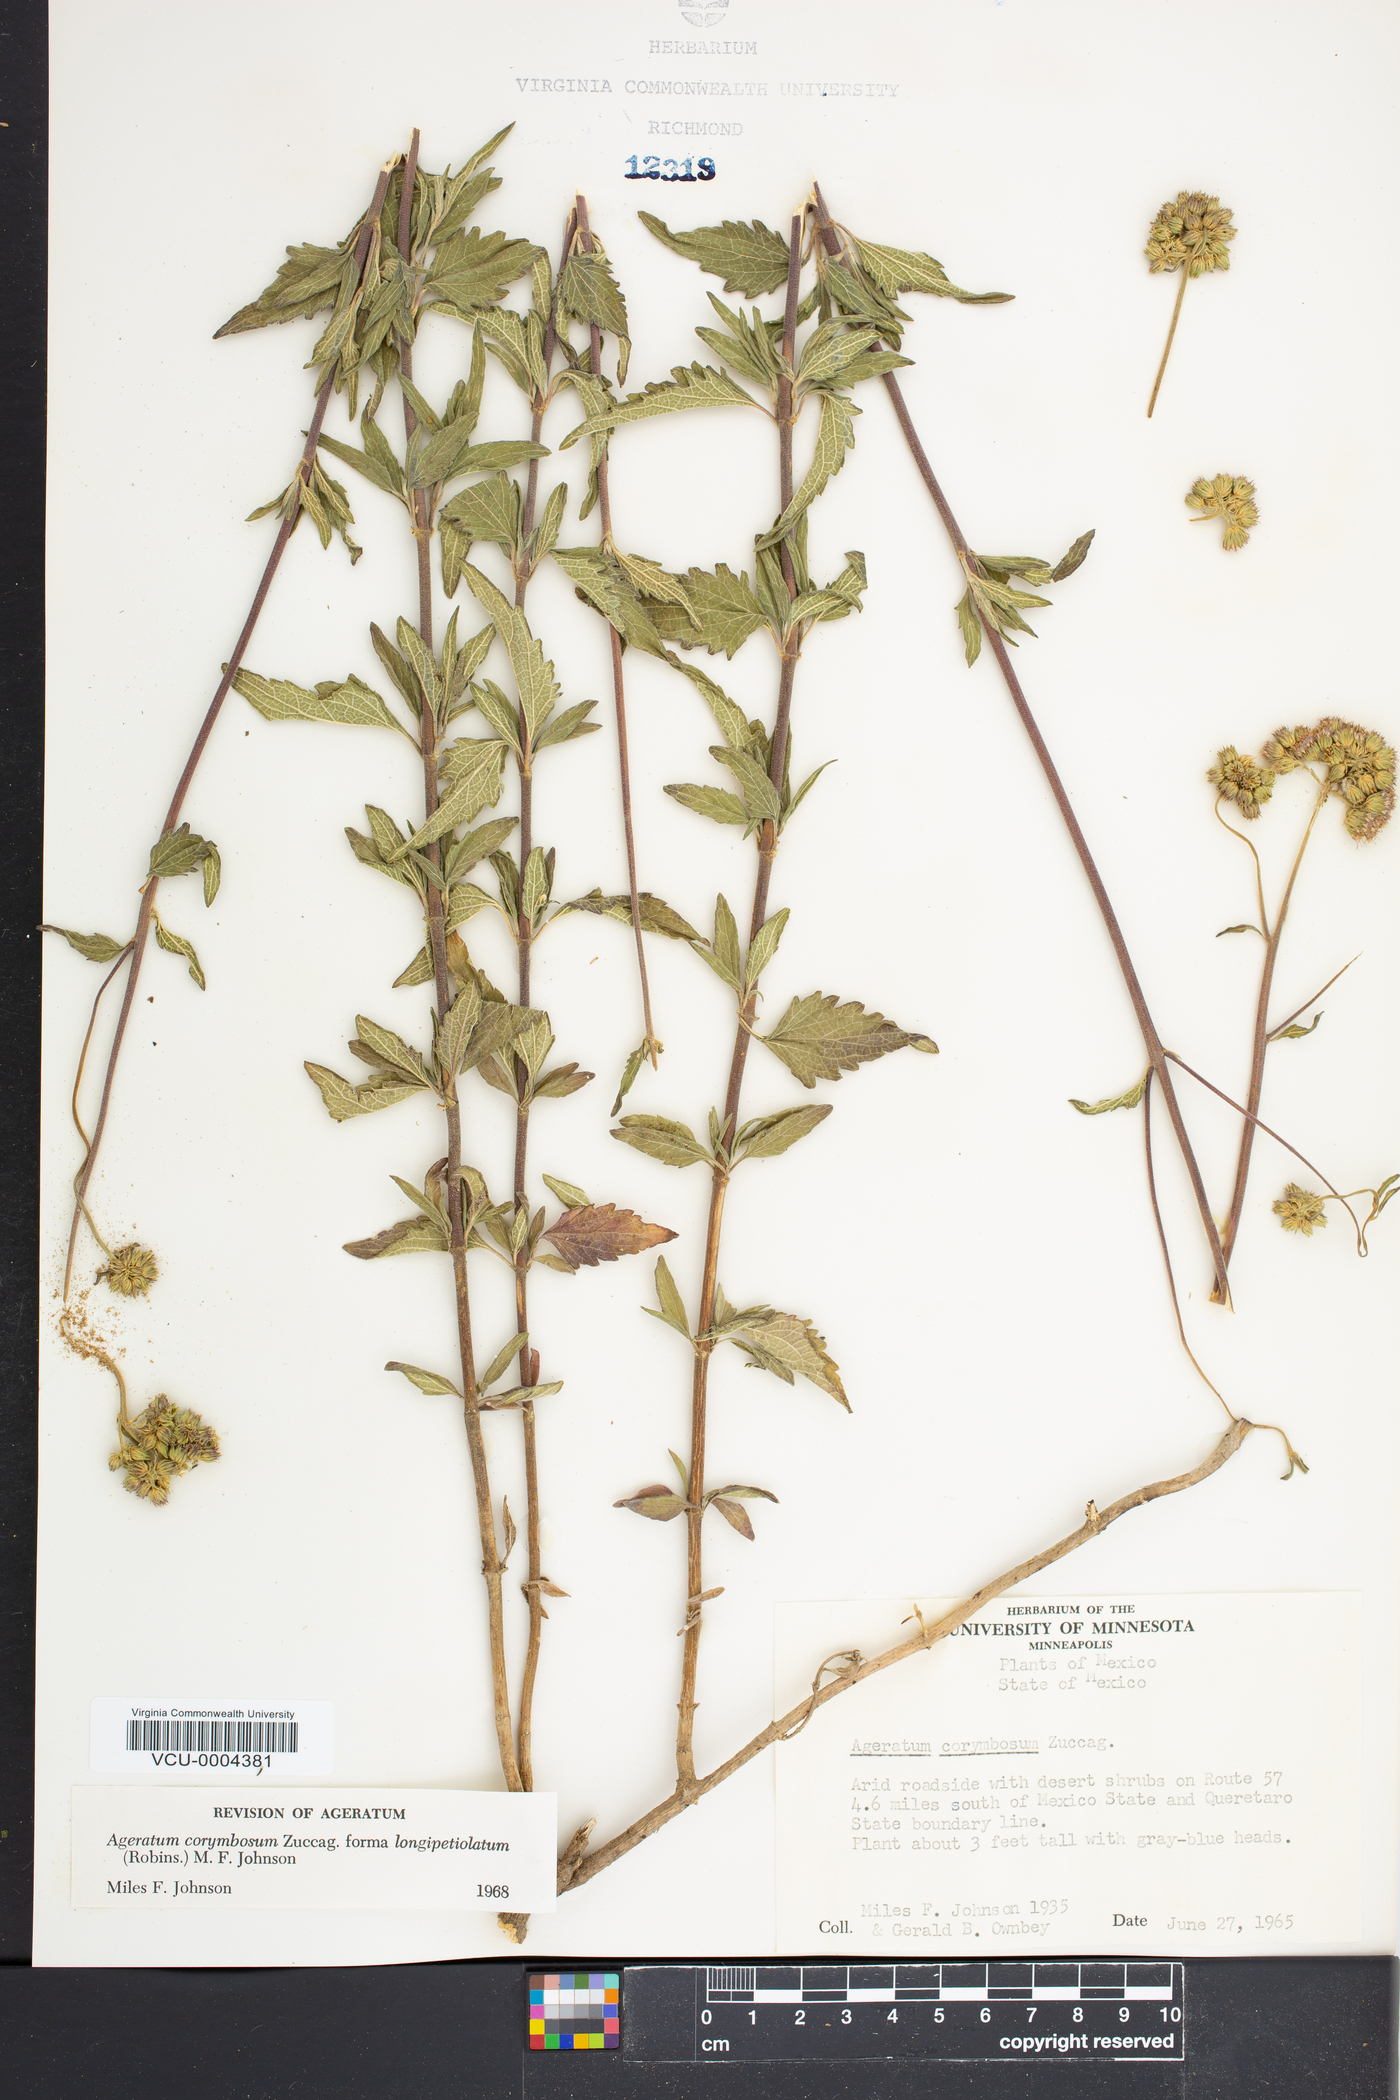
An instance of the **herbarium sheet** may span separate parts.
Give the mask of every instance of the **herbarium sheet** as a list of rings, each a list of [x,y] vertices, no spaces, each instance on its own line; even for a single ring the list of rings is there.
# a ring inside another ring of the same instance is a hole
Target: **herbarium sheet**
[[[1167,6],[780,7],[775,0],[625,0],[604,10],[245,6],[238,16],[60,0],[55,43],[36,1960],[64,1964],[364,1963],[609,1947],[639,1954],[1390,1951],[1396,1859],[1395,1182],[1400,698],[1384,652],[1383,592],[1395,553],[1388,8],[1224,5],[1183,73]]]

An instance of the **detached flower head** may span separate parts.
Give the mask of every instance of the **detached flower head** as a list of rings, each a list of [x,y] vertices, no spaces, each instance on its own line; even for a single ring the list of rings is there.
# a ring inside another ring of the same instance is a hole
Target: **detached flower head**
[[[1171,272],[1185,266],[1190,277],[1229,268],[1228,244],[1236,236],[1232,210],[1221,207],[1219,197],[1181,190],[1174,203],[1165,203],[1150,227],[1146,252],[1151,272]]]
[[[159,1506],[168,1500],[171,1480],[201,1462],[213,1462],[221,1455],[217,1435],[196,1410],[177,1407],[163,1394],[153,1399],[124,1432],[121,1447],[109,1457],[110,1469],[125,1469],[127,1490]]]
[[[1233,551],[1243,547],[1249,538],[1249,529],[1257,524],[1259,515],[1255,500],[1255,485],[1246,478],[1222,473],[1210,478],[1199,479],[1184,499],[1188,506],[1201,512],[1203,519],[1214,516],[1222,520],[1224,527],[1222,544],[1225,550]]]
[[[1315,1229],[1325,1227],[1328,1222],[1322,1196],[1291,1183],[1286,1186],[1283,1197],[1275,1201],[1272,1207],[1285,1231],[1298,1232],[1310,1237]]]
[[[158,1278],[159,1272],[156,1258],[151,1250],[132,1243],[115,1250],[104,1273],[109,1291],[123,1295],[144,1295]]]
[[[1267,766],[1261,767],[1251,755],[1241,754],[1231,745],[1219,750],[1216,764],[1207,771],[1207,780],[1217,788],[1222,796],[1234,803],[1241,815],[1247,819],[1257,819],[1263,804],[1272,796],[1275,772]]]

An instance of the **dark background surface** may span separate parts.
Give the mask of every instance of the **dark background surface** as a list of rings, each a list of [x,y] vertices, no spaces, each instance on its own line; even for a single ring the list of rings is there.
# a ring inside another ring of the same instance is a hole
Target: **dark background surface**
[[[1142,2100],[1386,2100],[1394,2093],[1395,1963],[1383,1960],[1190,1964],[1185,2065],[708,2065],[658,2061],[688,2030],[664,2018],[665,1984],[648,1964],[647,2017],[626,2016],[624,2052],[530,2058],[523,2050],[525,1965],[519,1961],[340,1971],[31,1970],[30,1966],[37,1284],[38,1025],[42,726],[47,89],[47,16],[34,0],[0,0],[0,221],[9,287],[3,336],[4,466],[0,497],[0,786],[0,1013],[5,1039],[0,1086],[0,2059],[12,2100],[142,2100],[197,2091],[200,2100],[535,2100],[595,2091],[611,2100],[693,2100],[693,2096],[772,2100],[983,2100],[1091,2100],[1125,2086]],[[74,519],[95,558],[113,521]],[[618,1957],[589,1952],[559,1958],[565,1966],[622,1967]],[[103,238],[101,181],[95,183],[94,238]],[[131,228],[111,222],[110,238],[127,238]]]

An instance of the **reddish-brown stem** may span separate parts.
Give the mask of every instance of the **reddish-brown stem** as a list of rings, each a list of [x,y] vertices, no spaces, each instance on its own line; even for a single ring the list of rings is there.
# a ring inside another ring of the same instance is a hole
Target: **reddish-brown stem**
[[[576,1862],[568,1853],[561,1863],[558,1890],[581,1887],[728,1779],[771,1745],[784,1740],[806,1724],[814,1712],[868,1678],[939,1643],[996,1597],[1069,1555],[1133,1509],[1196,1486],[1218,1471],[1239,1449],[1256,1425],[1238,1417],[1202,1463],[1186,1473],[1140,1487],[1100,1510],[1090,1503],[1083,1526],[986,1584],[935,1622],[920,1621],[920,1632],[870,1658],[852,1662],[829,1684],[821,1685],[708,1774],[679,1782],[674,1792],[629,1827]]]
[[[541,1592],[542,1568],[536,1410],[532,1399],[521,1404],[526,1493],[527,1598],[529,1621],[518,1721],[517,1754],[522,1786],[530,1791],[533,1783],[532,1746],[533,1699],[542,1637],[543,1606]],[[522,707],[516,720],[522,758],[518,766],[520,798],[519,871],[521,902],[516,929],[519,1006],[530,1006],[533,928],[524,909],[525,871],[532,849],[533,788],[528,728]],[[514,1199],[518,1209],[527,1204],[526,1175],[530,1110],[530,1075],[522,1059],[514,1059],[518,1098],[514,1171]],[[538,459],[529,460],[521,522],[521,553],[515,585],[515,606],[522,611],[534,566],[527,549],[534,526],[538,489]],[[539,444],[546,409],[549,378],[557,341],[556,311],[552,300],[543,349],[545,385],[532,399],[531,442]],[[529,1334],[528,1287],[529,1239],[517,1255],[514,1268],[517,1333]],[[520,1381],[527,1386],[540,1382],[540,1352],[525,1345],[519,1356]],[[573,212],[566,227],[560,268],[570,254],[577,224]]]
[[[717,1161],[713,1171],[694,1352],[687,1530],[687,1586],[676,1755],[678,1792],[685,1800],[697,1798],[693,1743],[703,1584],[702,1532],[704,1509],[708,1374],[714,1344],[706,1338],[713,1323],[722,1217],[728,1182],[728,1170]],[[778,393],[780,516],[786,513],[793,499],[793,371],[801,252],[801,218],[795,216],[791,225],[787,291],[782,342],[783,373]],[[771,747],[769,778],[781,795],[799,638],[795,628],[782,643],[778,701]],[[756,990],[745,999],[735,1035],[721,1131],[721,1144],[731,1146],[738,1124],[740,1097],[757,998]],[[772,820],[765,820],[758,834],[758,864],[750,926],[750,941],[764,924],[777,838]],[[796,580],[786,539],[780,553],[790,599],[796,597]]]
[[[461,1114],[454,1080],[444,1102],[448,1137],[447,1179],[451,1255],[464,1402],[464,1418],[477,1510],[483,1574],[487,1592],[494,1717],[501,1765],[508,1789],[522,1790],[515,1749],[506,1665],[503,1616],[503,1579],[484,1442],[481,1431],[468,1284],[463,1207]],[[429,655],[434,650],[428,500],[425,491],[414,492],[413,522],[419,591],[419,632]],[[445,899],[440,887],[427,884],[428,933],[439,1022],[447,1016],[452,997],[446,957]],[[439,728],[429,696],[424,694],[421,719],[425,813],[431,819],[438,807]],[[413,195],[420,134],[415,128],[405,164],[398,227],[398,247],[405,262],[409,261]],[[412,382],[411,344],[400,339],[400,371]],[[406,441],[412,440],[417,420],[406,394],[403,401]],[[436,842],[425,849],[434,866],[441,868],[441,847]]]
[[[1266,1055],[1270,1036],[1268,1013],[1280,941],[1302,859],[1318,816],[1331,790],[1325,772],[1272,927],[1268,933],[1255,1019],[1251,1067],[1235,1179],[1229,1213],[1222,1237],[1223,1256],[1228,1265],[1238,1233],[1250,1168]],[[1210,1303],[1223,1302],[1218,1282],[1211,1294]]]
[[[655,1070],[659,1048],[654,1034],[637,880],[621,639],[616,629],[609,626],[624,835],[628,873],[630,904],[644,1021],[644,1047]],[[605,440],[599,460],[597,474],[601,537],[605,548],[613,544],[608,471],[608,448]],[[585,255],[594,252],[586,199],[579,193],[575,205],[580,247]],[[602,376],[602,337],[597,323],[590,324],[590,361],[594,376]]]
[[[1230,1301],[1225,1258],[1196,1157],[1188,1134],[1160,1040],[1114,910],[1067,793],[1027,701],[1000,634],[983,615],[985,637],[1049,785],[1103,918],[1191,1183],[1210,1250],[1217,1284],[1227,1305]],[[936,478],[914,426],[894,373],[882,377],[910,453],[960,561],[965,561],[971,551]],[[819,228],[828,253],[839,254],[840,241],[818,188],[815,197]]]
[[[145,884],[131,945],[127,980],[107,1064],[97,1120],[77,1187],[68,1245],[64,1281],[64,1300],[69,1292],[77,1235],[108,1116],[113,1086],[152,920],[159,879],[151,877]],[[183,803],[224,702],[236,676],[300,513],[299,509],[283,519],[244,624],[179,778],[159,835],[163,836],[177,825]],[[334,385],[335,367],[332,363],[319,390],[306,443],[294,477],[309,485],[318,442]],[[392,163],[381,172],[374,198],[364,220],[354,251],[357,270],[362,273],[388,186]]]

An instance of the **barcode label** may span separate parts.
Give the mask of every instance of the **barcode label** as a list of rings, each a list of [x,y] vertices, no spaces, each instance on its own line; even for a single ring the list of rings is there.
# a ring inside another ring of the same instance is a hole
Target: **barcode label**
[[[298,1747],[298,1725],[295,1720],[263,1721],[230,1720],[214,1721],[127,1720],[125,1749],[140,1752],[217,1752],[297,1754]]]
[[[327,1701],[190,1698],[119,1699],[99,1698],[91,1701],[91,1769],[98,1772],[142,1774],[155,1782],[166,1778],[189,1781],[222,1773],[255,1781],[271,1776],[292,1778],[333,1773],[333,1706]]]

